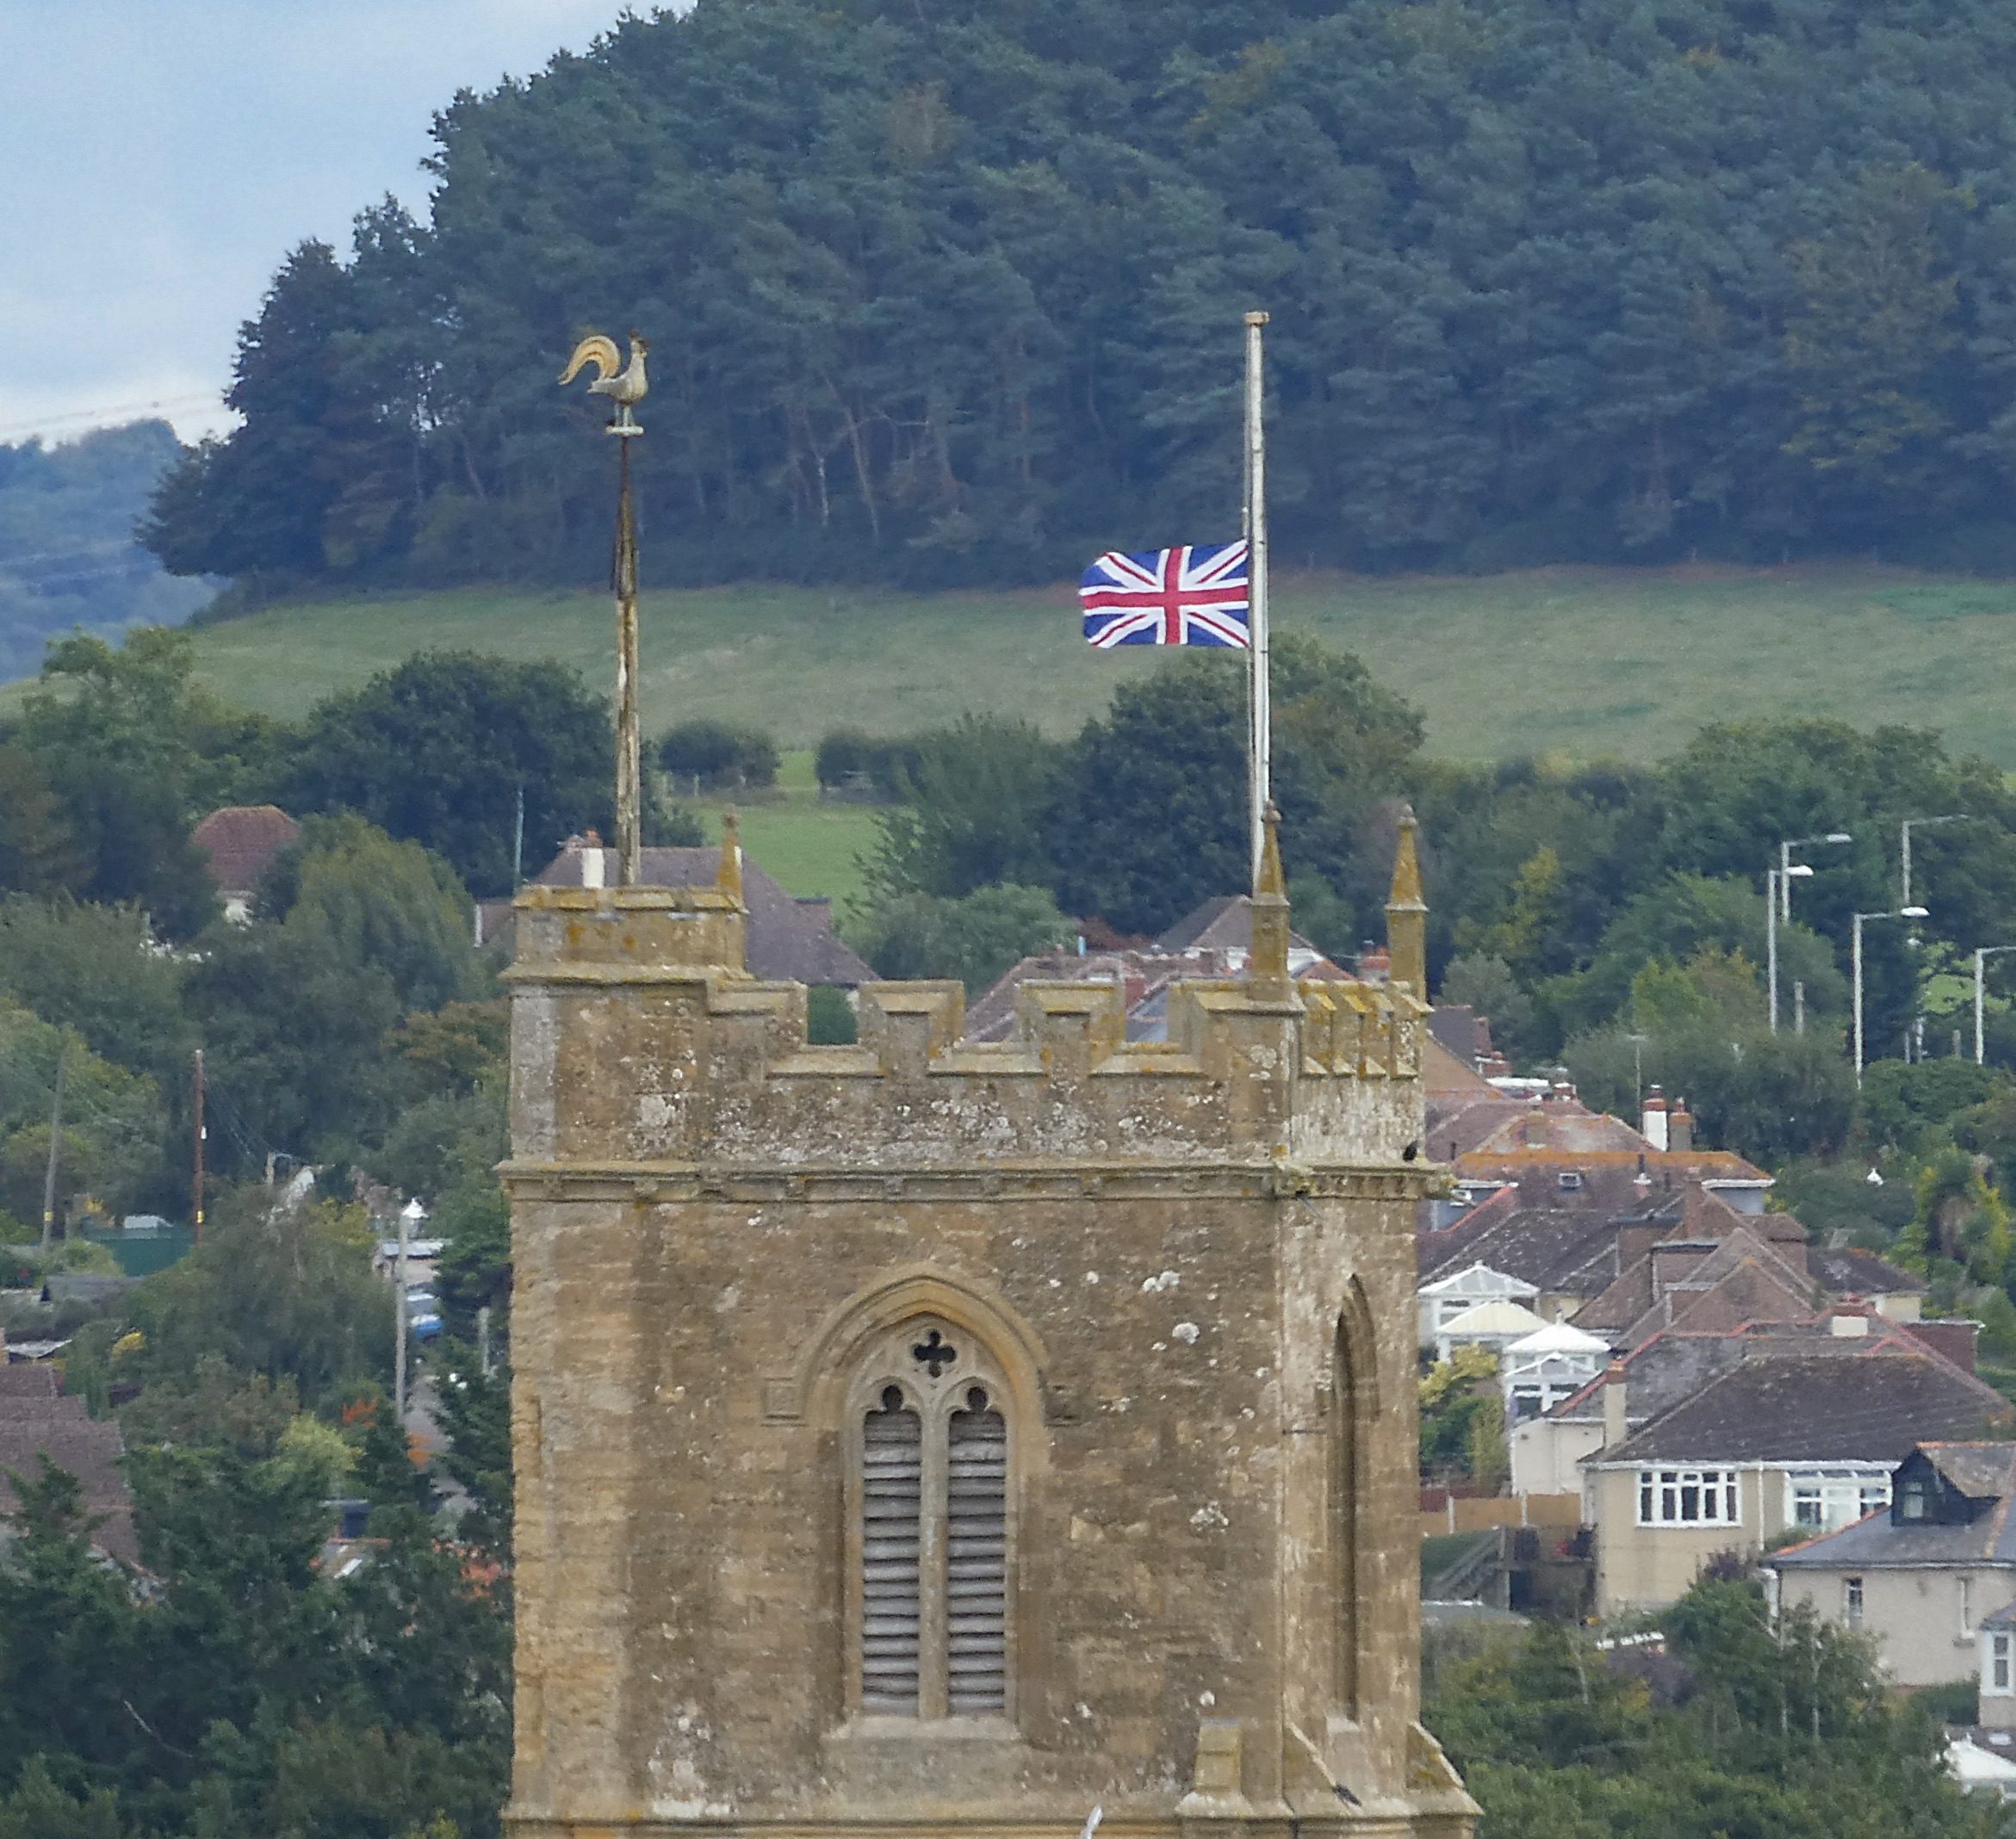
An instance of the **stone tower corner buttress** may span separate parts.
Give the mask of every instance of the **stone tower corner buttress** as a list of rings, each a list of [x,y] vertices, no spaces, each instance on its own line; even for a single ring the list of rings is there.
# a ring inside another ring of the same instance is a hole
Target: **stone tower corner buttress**
[[[1412,1212],[1432,1172],[1418,1161],[1422,1005],[1405,989],[1293,980],[1261,958],[1267,921],[1257,888],[1253,975],[1175,988],[1166,1041],[1128,1043],[1119,990],[1089,983],[1025,983],[1010,1041],[970,1043],[956,983],[867,985],[856,1045],[808,1045],[803,989],[749,977],[732,838],[707,889],[526,889],[518,902],[512,1089],[518,1687],[511,1831],[519,1839],[713,1835],[1075,1834],[1095,1803],[1133,1833],[1468,1834],[1475,1811],[1418,1718]]]

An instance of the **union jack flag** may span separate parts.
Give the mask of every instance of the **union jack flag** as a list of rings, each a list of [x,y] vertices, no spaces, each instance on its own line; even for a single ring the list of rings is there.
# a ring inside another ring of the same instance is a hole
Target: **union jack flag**
[[[1213,646],[1241,648],[1250,647],[1248,546],[1244,540],[1224,545],[1188,546],[1142,554],[1113,552],[1101,556],[1083,575],[1081,586],[1085,639],[1098,649],[1133,644]]]

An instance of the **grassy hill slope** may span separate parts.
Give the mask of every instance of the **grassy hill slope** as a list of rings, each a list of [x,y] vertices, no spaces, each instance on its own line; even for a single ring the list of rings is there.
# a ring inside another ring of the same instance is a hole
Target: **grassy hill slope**
[[[1897,721],[1941,728],[1954,744],[2016,769],[2016,583],[1932,577],[1869,567],[1769,569],[1550,569],[1478,579],[1282,576],[1275,584],[1276,623],[1361,652],[1380,677],[1426,707],[1433,749],[1468,759],[1541,752],[1647,759],[1669,752],[1706,720],[1749,715],[1827,714],[1861,724]],[[786,747],[806,747],[839,723],[898,733],[977,709],[1018,712],[1062,734],[1102,706],[1115,684],[1155,665],[1155,651],[1093,653],[1078,639],[1070,588],[916,597],[865,591],[754,586],[648,595],[642,637],[646,732],[701,713],[771,728]],[[286,717],[424,647],[473,647],[518,657],[561,656],[599,682],[611,673],[613,620],[606,596],[468,589],[429,595],[290,604],[202,630],[203,671],[231,698]]]

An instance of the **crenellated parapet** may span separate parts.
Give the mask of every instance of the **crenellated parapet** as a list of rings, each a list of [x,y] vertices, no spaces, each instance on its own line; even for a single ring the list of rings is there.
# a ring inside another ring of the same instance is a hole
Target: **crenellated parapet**
[[[860,991],[858,1042],[843,1047],[809,1043],[803,988],[757,981],[744,971],[739,889],[535,888],[518,899],[518,960],[506,974],[516,1003],[512,1124],[519,1162],[919,1167],[1086,1159],[1156,1161],[1398,1163],[1420,1136],[1419,1071],[1424,1006],[1405,991],[1335,981],[1298,984],[1278,974],[1182,983],[1170,995],[1165,1041],[1129,1043],[1121,990],[1109,983],[1028,982],[1018,992],[1016,1030],[1008,1040],[978,1044],[964,1038],[964,990],[954,981],[871,984]]]

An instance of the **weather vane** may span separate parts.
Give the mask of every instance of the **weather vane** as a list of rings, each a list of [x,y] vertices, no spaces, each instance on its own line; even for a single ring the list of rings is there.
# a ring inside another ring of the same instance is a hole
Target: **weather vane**
[[[629,338],[629,362],[625,367],[613,339],[598,333],[581,339],[559,380],[565,387],[589,364],[598,371],[589,386],[590,393],[608,397],[617,407],[607,431],[621,439],[612,586],[617,602],[616,820],[618,886],[636,884],[641,856],[641,744],[637,702],[637,546],[630,478],[631,439],[643,432],[632,411],[648,392],[645,368],[648,342],[633,331]]]

